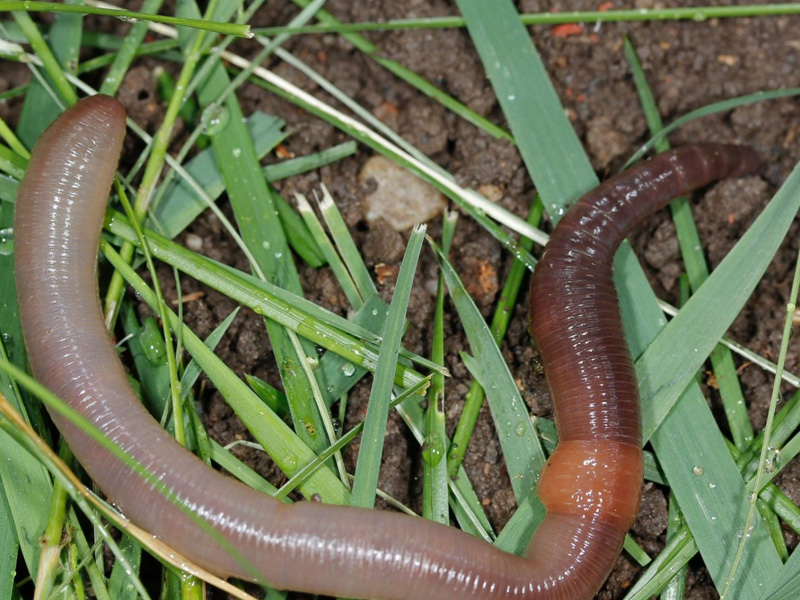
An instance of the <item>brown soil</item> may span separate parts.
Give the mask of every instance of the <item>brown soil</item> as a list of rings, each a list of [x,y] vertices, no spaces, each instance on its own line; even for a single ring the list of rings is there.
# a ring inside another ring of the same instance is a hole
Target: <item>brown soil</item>
[[[777,18],[587,25],[579,35],[560,37],[546,26],[529,29],[570,118],[600,176],[614,172],[648,135],[622,48],[623,35],[629,35],[638,51],[665,122],[712,102],[756,91],[800,85],[800,46],[796,38],[800,18]],[[445,167],[465,186],[489,189],[504,207],[524,217],[534,190],[516,149],[476,130],[398,80],[335,35],[294,37],[285,46]],[[673,145],[701,141],[737,141],[755,147],[765,159],[759,178],[719,183],[696,204],[695,214],[711,266],[715,266],[743,233],[800,157],[800,104],[794,98],[751,105],[693,122],[671,136]],[[386,56],[395,59],[502,126],[504,120],[466,31],[459,30],[425,30],[369,34]],[[379,263],[398,268],[406,238],[381,223],[370,227],[361,219],[363,191],[356,176],[370,152],[362,150],[354,157],[276,186],[286,199],[299,192],[309,195],[324,182],[336,199],[371,270]],[[761,354],[777,357],[783,315],[797,249],[798,227],[796,223],[764,280],[728,334]],[[488,411],[483,410],[465,465],[494,526],[499,530],[514,511],[515,503]],[[464,281],[478,281],[478,274],[495,273],[499,282],[472,289],[483,314],[490,315],[512,257],[468,218],[459,221],[452,258]],[[658,296],[674,303],[677,299],[677,279],[682,269],[673,228],[665,211],[644,225],[631,239]],[[283,146],[299,157],[345,140],[337,130],[263,90],[245,86],[239,95],[246,115],[257,109],[284,118],[292,135]],[[278,385],[279,381],[262,320],[253,314],[242,314],[217,350],[221,358],[239,373],[251,373]],[[399,418],[391,416],[380,486],[398,499],[418,509],[420,464],[419,449]],[[552,404],[525,327],[525,302],[519,303],[502,349],[530,407],[536,415],[551,416]],[[332,0],[325,7],[345,22],[453,14],[457,10],[448,1]],[[409,311],[410,327],[404,341],[407,349],[428,355],[434,298],[430,291],[436,272],[432,255],[423,254]],[[446,403],[449,428],[454,428],[470,379],[457,354],[467,346],[454,312],[448,310],[446,360],[453,376],[447,383]],[[153,131],[163,110],[155,101],[150,60],[141,67],[132,71],[120,96],[133,118]],[[656,553],[663,544],[667,506],[664,489],[648,483],[633,533],[647,552]],[[205,296],[186,305],[186,321],[203,337],[232,309],[231,301],[184,278],[183,294],[203,289]],[[201,236],[205,254],[244,268],[245,264],[215,219],[204,214],[185,235]],[[200,397],[210,434],[222,443],[246,436],[243,427],[217,395],[208,391]],[[307,298],[344,314],[347,305],[329,270],[300,267]],[[743,369],[742,382],[755,428],[763,426],[772,377],[752,366]],[[620,598],[635,579],[638,569],[625,554],[598,598]],[[520,0],[520,12],[596,10],[600,0],[557,2]],[[253,24],[259,26],[286,23],[298,10],[287,0],[269,0]],[[717,594],[699,561],[691,563],[688,598],[714,598]],[[351,393],[348,427],[362,418],[370,387],[366,379]],[[798,463],[788,466],[779,481],[788,495],[800,503]],[[277,476],[269,461],[257,452],[245,451],[241,454],[268,478]],[[321,92],[282,63],[270,67],[312,93]],[[615,0],[614,8],[682,5],[687,3]],[[175,297],[172,273],[165,269],[162,284],[169,300]],[[395,280],[391,275],[378,283],[383,298],[390,299]],[[798,340],[793,341],[787,368],[798,372]],[[432,222],[428,232],[436,236],[441,228]],[[717,408],[719,400],[711,390],[710,401]],[[347,453],[351,462],[357,446]],[[792,547],[798,541],[787,533]]]

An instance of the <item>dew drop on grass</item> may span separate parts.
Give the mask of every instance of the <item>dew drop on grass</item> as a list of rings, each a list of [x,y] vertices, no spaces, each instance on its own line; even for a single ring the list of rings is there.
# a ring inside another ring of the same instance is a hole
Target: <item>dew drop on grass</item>
[[[229,122],[230,116],[226,107],[212,103],[204,110],[201,119],[201,123],[207,135],[212,136],[217,135],[223,131]]]
[[[782,462],[780,451],[774,447],[770,446],[767,450],[764,463],[764,469],[766,473],[771,474],[776,472],[780,467]]]
[[[427,464],[433,467],[437,466],[445,455],[445,448],[441,438],[437,435],[432,435],[427,438],[423,444],[422,451],[423,458]]]
[[[355,372],[355,365],[349,362],[346,362],[341,365],[340,369],[342,374],[347,377],[353,376]]]
[[[13,243],[14,235],[13,228],[0,228],[0,255],[7,256],[13,254]]]

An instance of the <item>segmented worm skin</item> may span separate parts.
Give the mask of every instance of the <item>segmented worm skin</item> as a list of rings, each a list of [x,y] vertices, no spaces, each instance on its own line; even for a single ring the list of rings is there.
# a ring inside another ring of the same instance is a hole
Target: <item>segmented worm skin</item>
[[[673,196],[714,179],[751,171],[757,161],[750,151],[732,147],[685,148],[634,169],[586,196],[556,230],[534,278],[532,330],[538,341],[555,399],[561,442],[543,473],[539,493],[548,511],[524,558],[510,555],[452,528],[396,514],[307,502],[283,504],[213,470],[176,443],[146,412],[131,390],[104,325],[97,292],[96,257],[105,205],[125,134],[125,112],[119,103],[109,97],[93,96],[68,109],[39,139],[18,193],[15,220],[15,267],[24,337],[33,374],[154,475],[177,499],[170,500],[77,428],[52,411],[53,419],[90,476],[128,518],[215,574],[263,582],[279,588],[353,598],[442,600],[520,598],[577,600],[591,598],[606,577],[636,510],[642,473],[636,384],[619,322],[611,276],[611,259],[615,248],[634,221]],[[209,524],[216,536],[187,516],[187,510]],[[239,551],[232,557],[228,543]]]

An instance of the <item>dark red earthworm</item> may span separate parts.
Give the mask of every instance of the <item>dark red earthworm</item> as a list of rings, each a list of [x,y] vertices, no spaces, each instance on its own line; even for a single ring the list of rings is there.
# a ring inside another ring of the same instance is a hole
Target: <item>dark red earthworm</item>
[[[103,322],[97,293],[96,256],[106,201],[125,134],[125,112],[118,102],[105,96],[85,99],[63,113],[39,139],[18,193],[15,218],[15,266],[23,330],[33,374],[172,490],[182,506],[212,526],[218,538],[199,527],[183,510],[55,412],[52,417],[90,476],[132,521],[215,574],[265,582],[275,587],[343,597],[397,600],[426,600],[520,598],[577,600],[590,598],[601,585],[615,559],[636,508],[642,474],[638,407],[633,371],[621,331],[611,275],[611,258],[617,245],[636,219],[664,204],[667,199],[718,178],[749,172],[758,162],[752,151],[731,146],[688,147],[635,167],[584,197],[556,229],[534,279],[532,321],[554,395],[561,441],[542,475],[539,493],[548,511],[524,558],[509,555],[455,529],[395,514],[307,502],[285,505],[211,469],[172,440],[146,412],[131,391]],[[244,566],[227,552],[220,538],[233,545],[251,564]]]

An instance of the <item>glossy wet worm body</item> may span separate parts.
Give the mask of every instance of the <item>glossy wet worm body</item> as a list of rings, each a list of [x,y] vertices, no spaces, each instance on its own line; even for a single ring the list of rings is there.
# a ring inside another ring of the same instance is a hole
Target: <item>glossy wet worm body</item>
[[[103,322],[97,293],[96,254],[105,206],[125,132],[125,110],[112,98],[94,96],[67,110],[40,138],[18,193],[15,220],[15,267],[24,335],[34,375],[172,490],[180,504],[208,523],[219,536],[210,535],[163,495],[56,413],[54,420],[86,471],[129,519],[214,573],[267,583],[275,587],[342,597],[426,600],[516,598],[579,600],[592,597],[607,576],[636,511],[642,475],[641,440],[636,381],[620,324],[610,264],[615,250],[635,221],[665,204],[668,199],[719,178],[744,174],[758,166],[754,152],[734,146],[686,147],[645,162],[587,194],[556,228],[532,283],[531,329],[543,358],[555,402],[560,443],[543,472],[538,493],[548,510],[524,557],[511,556],[455,529],[395,514],[306,502],[285,505],[211,469],[172,440],[147,413],[131,391]],[[228,542],[250,563],[244,566],[224,549]]]

